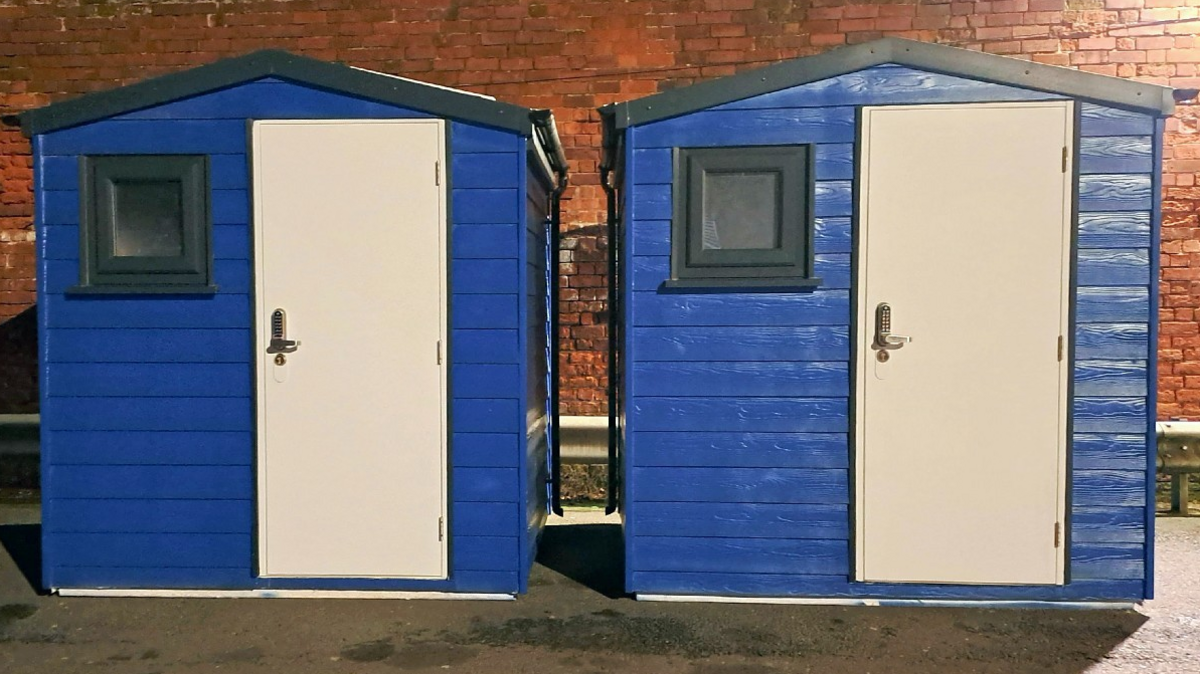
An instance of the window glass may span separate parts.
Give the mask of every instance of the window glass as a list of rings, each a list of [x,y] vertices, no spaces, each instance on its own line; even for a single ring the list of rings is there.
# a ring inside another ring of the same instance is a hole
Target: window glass
[[[178,181],[122,181],[114,182],[114,220],[113,255],[120,257],[176,257],[183,254],[183,213],[182,184]]]
[[[704,249],[713,250],[776,249],[780,247],[779,194],[779,174],[775,172],[709,172],[704,175],[703,198],[702,244]]]

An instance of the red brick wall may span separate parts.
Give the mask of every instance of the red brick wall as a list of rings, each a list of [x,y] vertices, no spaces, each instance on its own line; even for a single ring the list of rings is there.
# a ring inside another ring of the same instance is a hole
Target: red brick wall
[[[219,0],[204,2],[102,0],[11,0],[0,5],[0,113],[9,113],[65,97],[263,47],[274,47],[487,93],[529,107],[553,107],[574,173],[564,206],[563,391],[564,413],[603,413],[604,374],[603,201],[597,174],[599,131],[595,107],[769,62],[890,35],[940,42],[1181,87],[1200,87],[1199,0],[1033,0],[886,2],[815,0]],[[1200,259],[1198,114],[1185,106],[1170,122],[1165,181],[1160,414],[1200,416]],[[14,130],[0,131],[0,321],[32,301],[32,276],[28,147]],[[0,383],[0,408],[15,396]]]

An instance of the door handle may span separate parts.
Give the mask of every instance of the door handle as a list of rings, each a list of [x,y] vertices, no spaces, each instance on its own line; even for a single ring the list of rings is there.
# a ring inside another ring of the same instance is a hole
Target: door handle
[[[913,341],[911,336],[896,335],[891,333],[891,307],[887,302],[882,302],[877,305],[876,312],[875,346],[880,349],[891,350],[898,349]]]
[[[291,353],[296,351],[301,341],[287,339],[287,321],[286,312],[281,308],[277,308],[271,314],[271,337],[265,353],[272,354]]]

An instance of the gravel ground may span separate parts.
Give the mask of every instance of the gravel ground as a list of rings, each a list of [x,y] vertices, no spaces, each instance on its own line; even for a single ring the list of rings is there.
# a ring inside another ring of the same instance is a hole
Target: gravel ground
[[[619,564],[594,564],[594,559],[617,559],[620,529],[589,514],[572,513],[573,525],[549,528],[529,595],[515,602],[332,600],[70,599],[36,595],[10,556],[0,553],[0,670],[3,674],[100,672],[150,674],[158,672],[265,672],[355,674],[402,671],[444,671],[485,674],[516,672],[598,674],[606,672],[709,674],[771,674],[789,672],[909,674],[1141,672],[1200,673],[1200,597],[1195,566],[1200,557],[1200,519],[1160,520],[1159,597],[1142,611],[1099,611],[877,608],[638,603],[620,596]],[[0,540],[23,564],[36,535],[37,508],[0,506]]]

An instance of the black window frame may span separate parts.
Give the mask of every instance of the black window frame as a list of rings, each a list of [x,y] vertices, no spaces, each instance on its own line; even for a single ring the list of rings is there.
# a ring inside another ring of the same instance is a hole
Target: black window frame
[[[218,290],[212,282],[212,224],[209,156],[194,154],[130,154],[126,155],[86,155],[79,158],[80,190],[80,270],[79,285],[69,289],[70,293],[88,294],[123,293],[212,293]],[[122,181],[171,181],[181,183],[181,232],[182,254],[177,256],[117,256],[112,253],[118,225],[114,204],[115,184]]]
[[[663,285],[668,288],[713,288],[805,290],[819,286],[822,280],[813,275],[813,245],[815,182],[814,159],[815,149],[812,144],[771,145],[674,148],[672,221],[671,228],[671,278]],[[775,249],[705,250],[702,245],[704,178],[710,172],[773,172],[779,175],[780,248]]]

